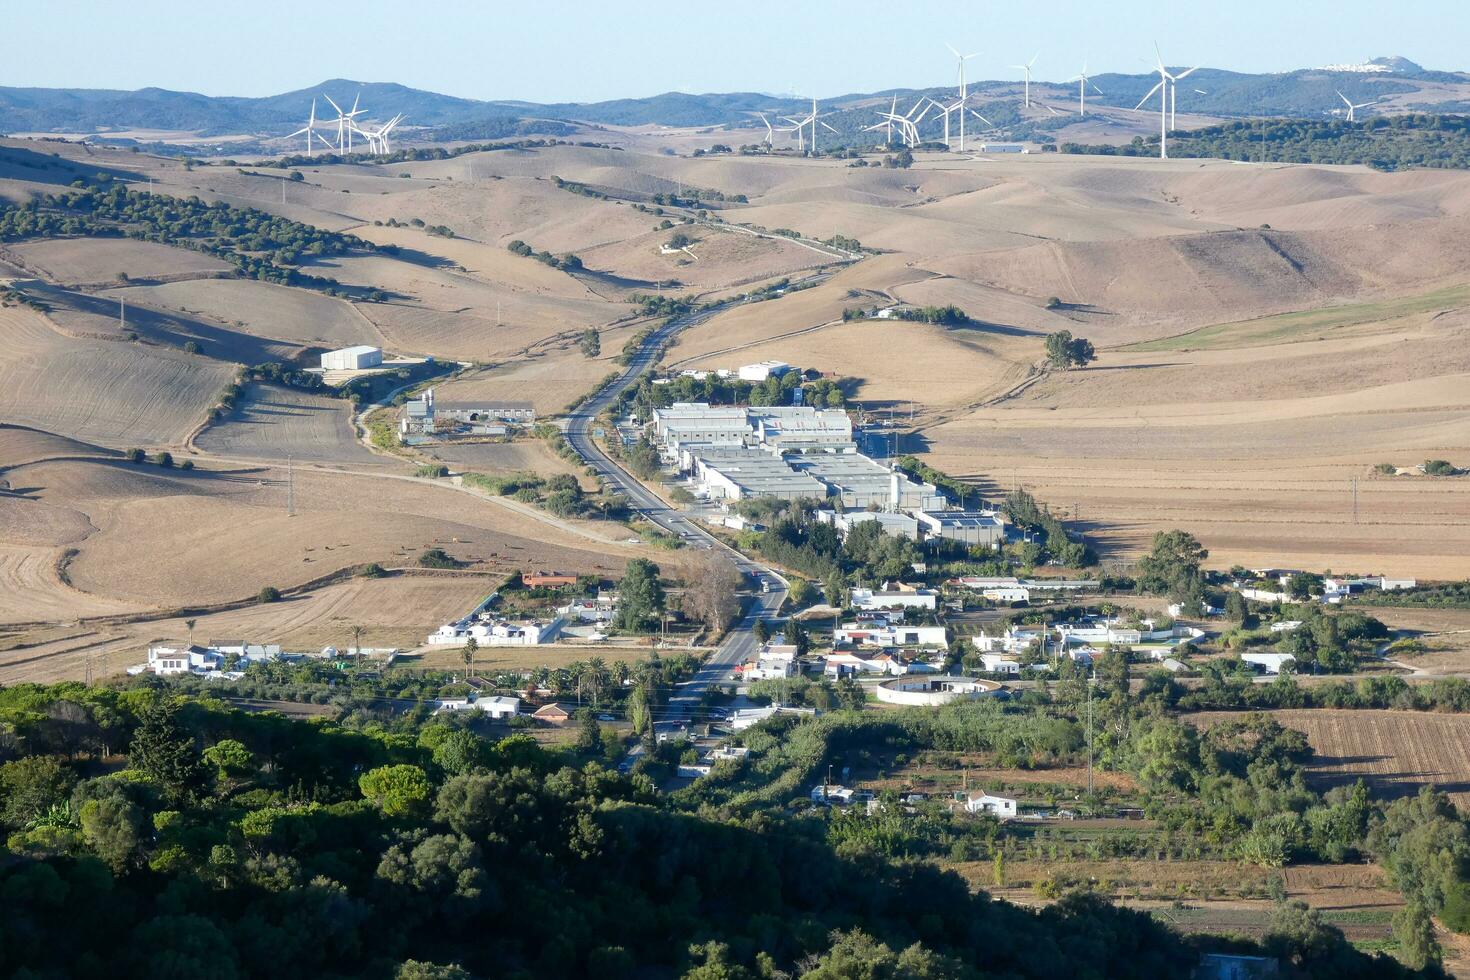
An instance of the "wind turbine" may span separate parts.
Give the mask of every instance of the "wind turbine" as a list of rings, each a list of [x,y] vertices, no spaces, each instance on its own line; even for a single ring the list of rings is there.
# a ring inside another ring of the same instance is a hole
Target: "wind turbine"
[[[337,149],[339,153],[344,153],[351,149],[351,137],[355,126],[353,119],[367,110],[358,109],[358,98],[354,100],[352,113],[344,113],[340,107],[328,96],[324,92],[323,96],[338,114],[336,121],[337,125]]]
[[[391,152],[388,138],[388,134],[401,122],[404,114],[398,114],[376,130],[366,129],[352,125],[355,132],[368,140],[371,153],[385,155]]]
[[[1355,122],[1355,113],[1357,109],[1366,108],[1379,103],[1382,99],[1377,99],[1361,104],[1354,104],[1345,96],[1339,91],[1336,92],[1345,104],[1347,108],[1346,121],[1350,123]]]
[[[1160,93],[1160,138],[1160,159],[1167,159],[1167,137],[1170,115],[1170,87],[1175,78],[1168,71],[1164,65],[1156,43],[1156,69],[1160,76],[1160,80],[1143,98],[1135,108],[1135,111],[1141,108],[1156,92]]]
[[[962,109],[966,106],[968,97],[964,66],[966,61],[977,56],[978,52],[962,56],[959,51],[951,45],[946,44],[947,49],[956,57],[958,70],[959,96],[957,106]],[[963,152],[965,148],[965,138],[964,115],[962,110],[960,116],[959,141],[959,151]],[[946,132],[947,134],[947,115],[946,117]],[[948,144],[948,136],[946,135],[946,144]]]
[[[765,113],[758,112],[756,114],[765,126],[767,131],[764,141],[768,148],[768,150],[773,149],[773,139],[774,131],[768,117]]]
[[[804,152],[804,145],[802,141],[802,131],[804,127],[810,126],[811,132],[811,152],[814,156],[818,151],[818,125],[834,133],[839,133],[836,129],[822,120],[822,114],[818,110],[817,98],[812,97],[812,108],[810,114],[803,118],[785,117],[786,121],[793,123],[794,127],[793,131],[798,134],[799,146]]]
[[[305,134],[307,155],[311,154],[313,147],[312,138],[314,134],[325,143],[325,138],[314,132],[316,101],[314,97],[312,104],[309,120],[306,126],[299,130],[290,134],[285,138],[289,139]]]
[[[1086,61],[1085,60],[1082,72],[1067,81],[1077,81],[1079,84],[1079,115],[1085,117],[1086,113],[1085,104],[1086,91],[1090,81],[1087,71]],[[1099,95],[1104,94],[1094,85],[1092,85],[1093,90]]]
[[[1029,88],[1031,77],[1031,70],[1040,53],[1037,53],[1028,63],[1017,65],[1013,65],[1010,67],[1024,71],[1024,104],[1025,108],[1030,108],[1031,104],[1029,92]]]

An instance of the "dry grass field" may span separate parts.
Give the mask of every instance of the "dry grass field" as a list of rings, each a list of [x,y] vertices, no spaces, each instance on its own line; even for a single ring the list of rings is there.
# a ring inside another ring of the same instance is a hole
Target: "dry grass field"
[[[98,284],[114,285],[121,274],[136,280],[163,280],[221,274],[232,271],[232,267],[223,261],[193,250],[122,238],[101,238],[97,239],[68,239],[13,243],[4,247],[4,254],[38,276],[66,285]]]
[[[1430,785],[1446,793],[1460,806],[1470,805],[1470,718],[1465,715],[1383,710],[1323,709],[1294,709],[1268,712],[1269,716],[1281,724],[1304,732],[1317,755],[1308,768],[1308,778],[1321,788],[1350,783],[1362,777],[1376,795],[1398,796],[1415,793],[1421,786]],[[1187,715],[1184,720],[1203,726],[1239,717],[1240,713],[1218,712]]]
[[[351,420],[352,406],[347,400],[266,384],[250,384],[231,415],[221,421],[212,424],[195,438],[193,446],[210,455],[248,459],[315,461],[376,464],[384,461],[356,440]]]
[[[56,330],[41,314],[17,307],[0,307],[0,333],[7,341],[0,349],[0,419],[115,448],[177,444],[191,429],[203,421],[207,409],[234,373],[228,364],[167,348],[117,341],[69,337]]]

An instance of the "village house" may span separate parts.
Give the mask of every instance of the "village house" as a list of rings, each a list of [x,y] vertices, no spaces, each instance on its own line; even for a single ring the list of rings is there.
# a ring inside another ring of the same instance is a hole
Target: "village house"
[[[536,720],[555,725],[564,725],[572,718],[573,710],[572,706],[557,702],[552,702],[538,708],[531,716]]]
[[[833,632],[833,641],[835,645],[868,646],[884,648],[909,647],[945,647],[948,642],[944,626],[913,626],[902,624],[879,623],[869,624],[850,622],[843,624]]]
[[[970,813],[991,815],[1003,820],[1014,819],[1018,814],[1016,800],[983,793],[962,793],[957,794],[966,811]]]
[[[933,610],[937,608],[937,593],[932,590],[901,583],[884,583],[880,590],[876,591],[864,588],[853,588],[850,593],[850,603],[855,609],[864,610],[906,608]]]

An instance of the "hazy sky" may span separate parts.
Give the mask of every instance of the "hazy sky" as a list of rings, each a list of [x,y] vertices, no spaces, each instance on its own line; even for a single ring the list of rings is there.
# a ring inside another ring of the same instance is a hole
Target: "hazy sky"
[[[943,44],[981,53],[968,68],[971,78],[1019,78],[1011,65],[1039,53],[1034,77],[1059,80],[1076,74],[1085,57],[1092,72],[1139,72],[1157,39],[1168,62],[1264,72],[1401,54],[1431,69],[1460,70],[1470,66],[1470,18],[1465,0],[1335,0],[1170,0],[1057,0],[1003,3],[843,0],[743,0],[719,3],[634,0],[492,2],[365,0],[355,2],[172,0],[12,0],[3,16],[7,54],[0,62],[0,85],[131,89],[150,86],[220,95],[265,95],[298,89],[331,77],[386,81],[472,98],[573,102],[644,96],[671,90],[795,92],[822,95],[951,82],[955,67]]]

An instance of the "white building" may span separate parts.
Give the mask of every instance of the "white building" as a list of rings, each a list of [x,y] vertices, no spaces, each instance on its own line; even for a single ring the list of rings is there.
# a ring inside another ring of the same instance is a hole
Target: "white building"
[[[578,598],[556,610],[561,617],[578,622],[603,624],[611,622],[616,613],[618,595],[614,593],[600,592],[597,596],[590,598]]]
[[[744,365],[738,368],[737,375],[741,380],[756,383],[763,382],[772,376],[779,377],[790,371],[792,366],[779,360],[768,360],[752,364]]]
[[[225,661],[225,653],[207,647],[193,646],[149,645],[147,663],[128,668],[129,675],[148,672],[161,676],[185,674],[203,674],[221,669]]]
[[[834,631],[834,643],[839,645],[870,646],[884,648],[907,647],[943,647],[948,645],[944,626],[912,626],[900,623],[855,623],[845,623]]]
[[[876,699],[884,703],[913,706],[938,706],[962,700],[974,700],[998,694],[1004,688],[1000,682],[956,675],[919,674],[900,677],[880,682],[873,688]]]
[[[515,717],[519,713],[520,705],[520,698],[508,696],[491,696],[478,698],[472,705],[478,710],[492,719],[503,720]]]
[[[735,709],[729,721],[729,726],[732,732],[738,732],[780,714],[806,716],[810,717],[816,714],[815,709],[785,706],[769,705],[764,707]]]
[[[361,370],[382,366],[383,356],[381,349],[373,346],[359,345],[326,352],[321,355],[320,361],[322,370]]]
[[[1021,666],[1019,662],[999,654],[981,654],[980,658],[983,671],[987,673],[1015,676],[1019,676],[1021,672]]]
[[[1006,528],[1003,516],[993,511],[948,510],[932,507],[921,511],[915,511],[913,516],[917,519],[928,537],[957,541],[968,545],[991,546],[1005,542]]]
[[[820,522],[832,525],[844,539],[853,528],[865,522],[876,521],[887,535],[895,537],[906,537],[917,540],[919,536],[919,525],[917,519],[908,514],[866,510],[838,512],[822,509],[816,511],[814,516]]]
[[[1017,801],[1013,799],[995,796],[985,793],[973,794],[962,794],[966,812],[992,815],[1000,819],[1014,819],[1017,815]]]
[[[1267,674],[1275,675],[1281,673],[1283,668],[1295,662],[1295,657],[1290,654],[1286,654],[1270,652],[1245,652],[1240,655],[1240,659],[1244,662],[1259,667]]]
[[[473,618],[442,626],[425,640],[428,645],[463,645],[472,637],[480,647],[537,645],[551,642],[561,631],[565,621],[558,617],[548,622],[535,621],[525,622],[513,622],[505,620],[478,620]]]
[[[885,583],[883,588],[878,591],[862,588],[853,588],[850,593],[851,604],[855,609],[866,610],[908,608],[931,610],[937,609],[937,593],[930,589],[919,588],[901,583]]]

